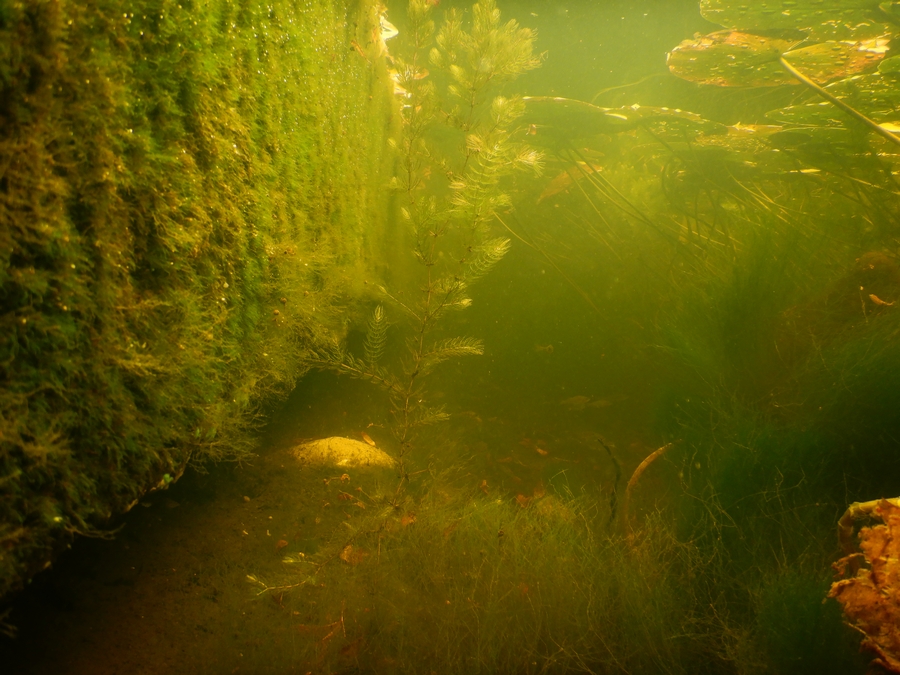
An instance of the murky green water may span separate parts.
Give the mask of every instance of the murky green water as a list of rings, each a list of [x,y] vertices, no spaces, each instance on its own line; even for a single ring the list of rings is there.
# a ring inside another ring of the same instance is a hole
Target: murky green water
[[[390,175],[322,182],[361,200],[372,189],[381,210],[307,282],[339,343],[314,331],[315,306],[287,325],[292,301],[282,298],[272,321],[296,331],[280,347],[301,349],[311,370],[285,401],[267,410],[256,454],[246,462],[189,472],[176,485],[142,499],[113,540],[81,540],[12,604],[21,635],[0,651],[15,673],[863,673],[875,654],[897,673],[891,621],[871,616],[867,599],[846,615],[829,592],[842,551],[835,529],[847,506],[900,494],[900,313],[898,165],[894,51],[875,39],[897,34],[893,6],[779,2],[777,16],[721,0],[662,2],[500,2],[501,22],[488,20],[485,7],[440,0],[370,9],[381,23],[333,57],[358,76],[359,95],[346,104],[371,126],[346,124],[329,160],[351,168],[354,134],[389,137],[368,166],[394,165]],[[395,457],[395,468],[310,461],[303,442],[340,435]],[[883,639],[862,656],[853,620]],[[869,526],[890,519],[873,504],[864,508]],[[396,91],[384,119],[378,106],[390,88]]]

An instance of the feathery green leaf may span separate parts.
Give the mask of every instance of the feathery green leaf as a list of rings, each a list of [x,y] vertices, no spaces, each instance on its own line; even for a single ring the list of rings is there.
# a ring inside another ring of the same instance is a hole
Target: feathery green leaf
[[[388,326],[384,311],[380,304],[375,309],[368,325],[368,329],[364,346],[366,360],[371,366],[375,366],[383,354],[385,349],[387,328]]]
[[[477,338],[458,337],[442,340],[436,343],[431,350],[424,355],[419,371],[424,374],[430,371],[439,364],[449,359],[464,356],[483,354],[483,342]]]
[[[484,241],[474,250],[472,254],[464,263],[464,278],[469,283],[485,275],[503,258],[510,248],[510,239],[497,238]]]

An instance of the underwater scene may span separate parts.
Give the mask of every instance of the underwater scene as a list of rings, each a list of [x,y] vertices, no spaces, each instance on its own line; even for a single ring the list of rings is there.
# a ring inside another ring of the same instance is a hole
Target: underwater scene
[[[871,0],[138,0],[0,0],[0,674],[217,674],[816,675],[900,673],[900,2]]]

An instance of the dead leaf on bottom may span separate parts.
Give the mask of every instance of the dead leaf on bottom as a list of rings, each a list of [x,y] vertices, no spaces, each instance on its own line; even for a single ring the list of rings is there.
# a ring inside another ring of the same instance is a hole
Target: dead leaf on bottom
[[[347,544],[341,552],[339,556],[341,560],[350,565],[355,566],[362,562],[368,555],[368,553],[362,549],[355,547],[351,544]]]
[[[446,527],[443,531],[442,535],[444,539],[448,539],[453,532],[458,528],[460,522],[461,521],[457,520]]]

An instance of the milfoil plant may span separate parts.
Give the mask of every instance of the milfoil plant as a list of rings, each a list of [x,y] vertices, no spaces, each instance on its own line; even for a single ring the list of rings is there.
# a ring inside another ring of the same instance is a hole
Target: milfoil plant
[[[470,285],[490,271],[509,250],[510,240],[494,235],[497,212],[512,205],[503,180],[518,170],[540,170],[541,155],[524,144],[525,130],[518,122],[525,108],[520,98],[499,94],[513,78],[540,65],[533,52],[534,32],[511,21],[502,24],[494,0],[482,0],[473,6],[469,17],[458,9],[448,10],[437,33],[430,0],[409,0],[407,42],[392,58],[391,78],[400,106],[402,135],[392,143],[397,155],[397,171],[392,184],[417,270],[400,289],[379,288],[387,304],[405,317],[405,355],[385,365],[388,327],[387,312],[380,303],[371,315],[362,357],[339,346],[313,357],[314,365],[371,381],[384,389],[390,398],[402,485],[408,477],[405,463],[420,428],[449,418],[443,408],[429,405],[424,395],[426,377],[442,362],[462,356],[483,354],[483,341],[472,337],[439,337],[435,333],[447,315],[470,306]]]

